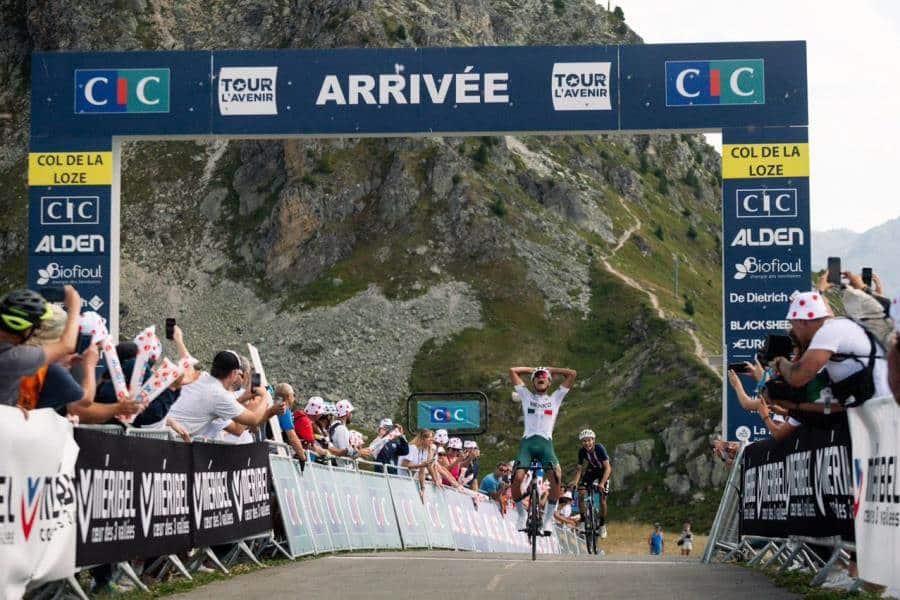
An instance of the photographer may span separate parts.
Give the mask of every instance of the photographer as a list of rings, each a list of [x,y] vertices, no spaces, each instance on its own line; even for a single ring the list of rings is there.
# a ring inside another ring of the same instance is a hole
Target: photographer
[[[369,449],[377,462],[387,466],[388,473],[393,474],[397,473],[396,467],[400,457],[409,454],[410,450],[408,441],[406,440],[402,426],[394,423],[388,418],[384,418],[379,422],[378,435],[370,444]],[[376,472],[382,472],[385,467],[375,468]]]
[[[505,462],[499,462],[494,471],[483,478],[479,487],[479,491],[494,500],[500,502],[505,492],[511,484],[511,470],[509,464]]]
[[[800,388],[814,380],[823,367],[829,376],[831,395],[826,397],[826,402],[832,396],[843,404],[854,405],[888,393],[886,365],[880,345],[872,334],[850,319],[833,317],[821,294],[817,292],[807,292],[794,295],[786,319],[791,322],[792,333],[805,351],[795,362],[784,356],[775,358],[772,364],[776,370],[791,387]]]
[[[890,300],[884,297],[880,277],[876,274],[872,274],[872,286],[868,286],[860,275],[846,270],[841,273],[842,284],[829,284],[827,271],[820,276],[816,288],[830,297],[835,296],[839,299],[845,315],[862,324],[887,348],[893,326],[889,320]]]

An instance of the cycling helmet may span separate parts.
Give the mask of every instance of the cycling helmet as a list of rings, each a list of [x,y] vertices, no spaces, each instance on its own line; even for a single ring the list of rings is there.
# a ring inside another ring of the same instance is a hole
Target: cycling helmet
[[[547,367],[537,367],[531,374],[531,379],[532,381],[537,378],[538,374],[542,373],[546,373],[547,378],[551,378],[551,373]]]
[[[0,328],[10,333],[21,334],[34,327],[39,327],[42,321],[52,317],[52,310],[46,300],[39,293],[26,289],[19,289],[8,293],[0,301]]]
[[[594,431],[589,429],[584,429],[586,430],[582,430],[579,434],[579,441],[583,441],[584,439],[591,438],[596,438]]]

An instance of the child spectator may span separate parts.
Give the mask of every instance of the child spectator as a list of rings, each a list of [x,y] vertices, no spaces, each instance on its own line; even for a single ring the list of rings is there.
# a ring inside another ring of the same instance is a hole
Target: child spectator
[[[655,523],[654,528],[648,538],[649,550],[651,555],[662,555],[664,552],[664,540],[662,528],[659,523]]]

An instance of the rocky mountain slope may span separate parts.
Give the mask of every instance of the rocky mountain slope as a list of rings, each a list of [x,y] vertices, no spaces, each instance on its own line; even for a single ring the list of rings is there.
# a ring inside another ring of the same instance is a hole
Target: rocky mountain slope
[[[838,256],[842,258],[842,267],[857,272],[864,267],[871,267],[881,275],[889,293],[896,294],[900,287],[900,217],[885,222],[862,233],[857,233],[847,230],[837,230],[813,232],[813,266],[824,270],[829,256]]]
[[[719,159],[698,135],[601,136],[180,142],[128,144],[123,171],[122,335],[174,314],[183,326],[195,355],[208,359],[216,349],[256,342],[272,379],[291,381],[301,394],[353,398],[365,425],[384,415],[400,416],[410,391],[483,389],[490,398],[490,429],[482,438],[486,466],[513,455],[521,429],[520,408],[511,402],[506,370],[512,364],[560,364],[577,368],[580,376],[557,425],[558,450],[567,466],[574,462],[577,430],[590,425],[615,455],[618,514],[675,521],[690,514],[702,524],[710,519],[724,471],[709,461],[705,447],[719,417],[719,379],[699,360],[705,351],[719,353],[721,321]],[[9,113],[0,143],[0,282],[5,289],[24,281],[29,52],[40,49],[160,49],[641,43],[621,18],[586,0],[514,0],[482,1],[346,0],[217,2],[138,0],[80,4],[51,0],[39,4],[2,3],[0,113]],[[677,256],[682,295],[674,296],[671,281]]]

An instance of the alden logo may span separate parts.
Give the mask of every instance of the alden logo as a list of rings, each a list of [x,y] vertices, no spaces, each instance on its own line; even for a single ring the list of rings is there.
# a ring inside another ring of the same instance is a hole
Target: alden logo
[[[168,113],[170,106],[170,71],[166,68],[152,68],[148,69],[75,69],[75,114],[134,113]]]
[[[724,105],[740,105],[765,104],[764,63],[763,59],[745,59],[739,60],[683,61],[667,61],[665,65],[666,85],[666,106]]]
[[[579,62],[577,63],[555,63],[551,77],[551,92],[555,111],[591,110],[611,110],[610,74],[611,62]]]

